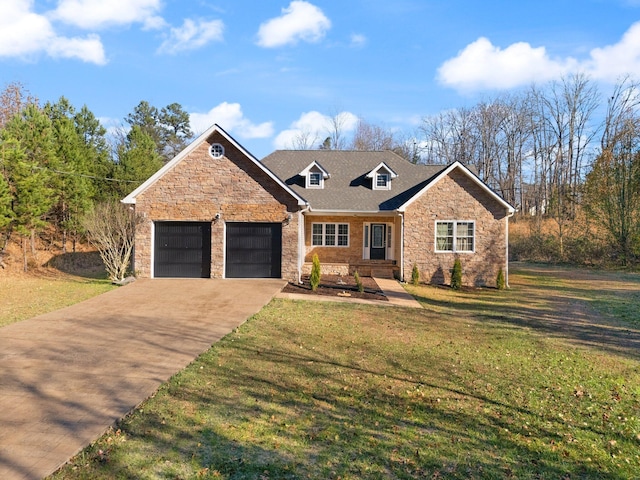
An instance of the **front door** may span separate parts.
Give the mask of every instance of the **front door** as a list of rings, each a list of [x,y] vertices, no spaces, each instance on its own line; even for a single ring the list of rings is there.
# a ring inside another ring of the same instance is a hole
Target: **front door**
[[[370,259],[375,260],[383,260],[387,258],[385,254],[386,250],[386,224],[372,224],[371,227],[370,255]]]

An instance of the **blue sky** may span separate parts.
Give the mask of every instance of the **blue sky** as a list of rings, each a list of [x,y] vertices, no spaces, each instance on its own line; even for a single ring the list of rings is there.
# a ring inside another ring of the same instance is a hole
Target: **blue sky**
[[[347,130],[355,126],[356,118],[409,133],[420,125],[421,118],[447,109],[468,106],[504,90],[515,90],[577,72],[588,73],[605,94],[622,74],[640,78],[640,0],[557,0],[551,1],[405,0],[0,0],[0,87],[17,81],[44,103],[65,96],[78,108],[85,104],[109,127],[115,127],[142,99],[159,108],[178,101],[190,115],[195,132],[200,132],[216,121],[259,159],[277,148],[288,148],[301,132],[323,140],[327,135],[327,116],[341,114]]]

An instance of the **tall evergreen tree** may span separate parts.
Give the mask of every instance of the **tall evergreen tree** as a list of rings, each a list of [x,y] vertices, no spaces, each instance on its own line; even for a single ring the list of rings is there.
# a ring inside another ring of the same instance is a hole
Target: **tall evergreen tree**
[[[115,178],[120,181],[117,185],[121,197],[125,196],[129,193],[159,169],[163,164],[162,157],[156,152],[155,145],[151,137],[138,126],[134,125],[128,133],[124,144],[120,146],[118,153],[118,164],[115,171]]]
[[[13,197],[8,182],[0,167],[0,265],[2,261],[1,257],[6,247],[7,242],[10,235],[14,214],[12,209]]]
[[[173,103],[159,110],[145,101],[141,101],[125,119],[131,127],[137,126],[150,137],[156,146],[155,150],[162,157],[164,162],[171,159],[185,147],[193,135],[189,123],[189,116],[178,103]]]
[[[45,111],[51,119],[55,143],[55,149],[60,170],[56,172],[57,180],[56,184],[57,200],[52,217],[61,236],[62,252],[66,252],[67,238],[72,238],[74,252],[81,228],[81,216],[90,208],[94,194],[94,186],[91,179],[92,173],[90,161],[86,156],[87,151],[83,147],[83,139],[77,131],[74,122],[75,111],[66,98],[61,97],[56,104],[46,104]]]
[[[47,170],[39,166],[35,158],[29,156],[18,140],[9,136],[5,133],[5,138],[3,144],[3,155],[9,166],[10,175],[9,180],[15,192],[12,207],[16,231],[22,236],[23,264],[24,271],[28,269],[27,255],[29,237],[31,241],[31,251],[35,253],[35,233],[46,226],[45,218],[55,201],[55,197],[53,189],[49,187],[50,181],[50,176]]]
[[[95,178],[92,178],[94,199],[95,202],[102,201],[116,196],[118,194],[114,190],[114,182],[108,180],[114,175],[115,164],[111,158],[110,149],[106,137],[107,131],[85,104],[74,116],[74,124],[77,132],[81,139],[82,156],[87,164],[87,171]]]

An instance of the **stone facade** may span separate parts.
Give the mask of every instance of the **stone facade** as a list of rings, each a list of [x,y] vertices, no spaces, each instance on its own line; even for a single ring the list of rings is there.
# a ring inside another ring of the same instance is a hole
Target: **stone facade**
[[[409,278],[414,264],[419,268],[421,281],[436,284],[449,284],[455,257],[460,258],[463,272],[463,284],[470,286],[495,286],[498,272],[501,267],[507,274],[507,231],[508,213],[505,207],[501,205],[473,180],[455,168],[450,174],[444,177],[406,208],[404,230],[404,273],[405,279]],[[435,253],[435,228],[436,222],[445,220],[475,221],[475,251],[471,253]]]
[[[144,223],[136,231],[135,269],[137,276],[151,277],[152,255],[152,226],[154,221],[186,221],[211,222],[211,277],[224,277],[224,254],[225,222],[283,222],[282,233],[282,277],[291,281],[298,281],[298,207],[297,200],[268,175],[223,135],[214,130],[210,137],[199,145],[149,187],[136,197],[136,211],[144,217]],[[212,143],[222,144],[226,152],[222,158],[214,159],[209,154],[209,148]],[[217,213],[221,215],[220,220],[213,222]]]

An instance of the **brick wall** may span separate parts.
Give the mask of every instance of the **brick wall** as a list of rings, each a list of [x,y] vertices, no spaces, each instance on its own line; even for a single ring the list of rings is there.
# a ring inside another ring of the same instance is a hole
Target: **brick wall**
[[[463,271],[463,284],[473,286],[495,286],[498,272],[501,266],[506,271],[506,243],[507,211],[484,190],[459,170],[453,170],[450,174],[439,181],[406,209],[405,220],[404,276],[409,279],[414,264],[418,265],[422,281],[427,283],[442,284],[449,284],[453,265],[456,255],[460,258]],[[437,221],[454,220],[475,220],[475,253],[435,253],[435,223]]]
[[[152,259],[151,248],[152,222],[157,221],[211,221],[217,213],[221,213],[221,220],[212,224],[211,259],[211,277],[220,277],[224,276],[224,222],[283,222],[291,212],[292,218],[288,225],[282,225],[282,277],[295,282],[298,276],[297,256],[298,252],[297,234],[298,228],[297,201],[219,133],[215,131],[207,140],[199,145],[154,184],[136,198],[136,210],[146,218],[136,233],[135,268],[138,275],[144,277],[150,276]],[[221,143],[225,149],[225,157],[213,159],[208,152],[211,143]]]
[[[308,215],[305,221],[305,262],[311,262],[314,254],[317,253],[321,263],[354,263],[363,259],[363,235],[365,223],[386,223],[394,225],[394,259],[400,259],[399,225],[397,216],[388,217],[370,216],[324,216]],[[312,223],[345,223],[349,224],[349,247],[332,247],[312,246]]]

